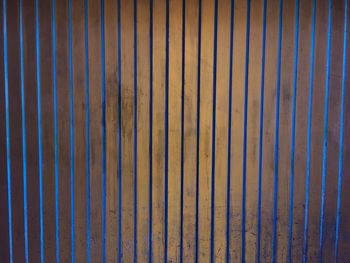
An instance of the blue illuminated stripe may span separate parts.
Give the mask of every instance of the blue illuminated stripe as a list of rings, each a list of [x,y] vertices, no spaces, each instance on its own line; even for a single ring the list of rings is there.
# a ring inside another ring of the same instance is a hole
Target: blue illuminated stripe
[[[40,223],[40,257],[41,263],[44,263],[44,219],[43,200],[44,196],[43,195],[43,187],[42,164],[42,130],[41,126],[42,121],[41,114],[41,82],[40,71],[41,73],[40,64],[40,46],[39,23],[39,0],[35,0],[35,11],[36,41],[36,68],[37,90],[37,102],[38,124],[38,147],[39,169],[39,189]]]
[[[28,252],[28,224],[27,201],[27,158],[26,151],[27,153],[26,140],[26,133],[25,102],[24,79],[24,61],[23,38],[23,4],[21,0],[19,2],[19,18],[20,22],[19,26],[20,30],[20,71],[21,93],[21,103],[22,125],[22,147],[23,169],[23,187],[24,209],[24,230],[25,252],[25,262],[27,263],[29,261]]]
[[[166,50],[165,73],[165,167],[164,190],[164,202],[165,200],[164,218],[164,261],[167,261],[168,251],[168,162],[169,148],[168,144],[169,140],[169,112],[169,0],[166,0]]]
[[[196,133],[196,193],[195,224],[195,263],[199,262],[198,261],[199,247],[199,155],[200,133],[200,104],[201,72],[201,34],[202,12],[202,0],[199,0],[198,19],[198,50],[197,65],[198,69],[197,74],[197,110]]]
[[[137,261],[137,206],[137,190],[138,192],[137,185],[137,132],[137,100],[138,96],[137,89],[138,82],[137,81],[137,30],[137,0],[134,0],[134,263],[138,262]]]
[[[243,172],[242,177],[243,175],[242,184],[242,204],[241,233],[242,237],[241,244],[241,262],[244,263],[245,261],[245,246],[246,240],[245,242],[246,236],[245,238],[246,220],[246,168],[247,156],[246,158],[247,152],[247,135],[248,103],[248,91],[249,69],[249,58],[250,36],[250,0],[247,0],[247,6],[246,29],[246,44],[245,69],[244,92],[244,129],[243,134],[244,132],[243,139]]]
[[[150,37],[149,41],[150,49],[150,86],[149,117],[150,121],[149,126],[150,124],[149,145],[149,184],[149,250],[148,261],[151,263],[153,262],[153,226],[152,228],[153,220],[153,195],[152,197],[153,191],[153,135],[153,0],[150,0],[150,24],[149,31]]]
[[[9,95],[8,72],[8,64],[7,41],[7,17],[6,10],[7,0],[3,0],[3,26],[4,48],[4,54],[3,58],[4,66],[4,75],[5,97],[6,123],[6,145],[7,167],[7,177],[8,209],[8,215],[9,237],[9,249],[10,263],[14,262],[13,261],[13,245],[12,222],[12,214],[11,191],[11,172],[10,149],[10,124],[9,101]]]
[[[212,144],[211,177],[211,217],[210,240],[210,262],[213,263],[215,259],[214,243],[215,235],[215,177],[215,164],[216,132],[216,91],[217,69],[217,42],[218,20],[218,0],[215,0],[214,15],[214,40],[213,63],[213,96],[212,129]]]
[[[106,92],[105,69],[105,27],[104,4],[104,0],[101,0],[101,18],[100,16],[101,22],[101,98],[102,122],[101,120],[102,130],[102,263],[106,263]],[[118,242],[119,244],[119,239]]]
[[[56,53],[57,53],[56,46],[56,31],[55,4],[55,0],[52,0],[52,15],[51,19],[52,19],[51,23],[52,29],[52,36],[53,70],[53,96],[54,106],[53,104],[54,110],[54,136],[55,168],[55,209],[56,213],[55,218],[56,243],[56,262],[59,263],[60,261],[59,241],[60,237],[59,220],[59,173],[58,168],[59,170],[58,143],[58,130],[57,99],[57,81],[56,62],[57,58]]]
[[[288,246],[288,263],[292,263],[292,255],[293,221],[294,194],[294,169],[295,147],[295,137],[296,107],[297,91],[298,69],[299,44],[299,23],[300,1],[296,0],[295,12],[295,34],[294,39],[295,43],[294,48],[294,55],[293,78],[293,86],[292,109],[292,114],[291,119],[292,123],[291,132],[291,148],[290,171],[290,194],[289,215],[289,223]]]
[[[184,212],[184,122],[185,88],[185,44],[186,22],[186,0],[182,0],[182,56],[181,89],[181,137],[180,169],[180,256],[179,261],[182,263],[183,261],[183,238],[184,240],[183,234],[184,226],[183,222],[184,222],[183,216]]]
[[[334,262],[336,263],[338,262],[339,242],[339,231],[340,219],[341,197],[342,187],[343,165],[343,151],[344,129],[345,102],[346,84],[347,58],[347,45],[348,23],[348,0],[345,0],[344,14],[343,49],[343,54],[342,77],[341,100],[340,125],[339,136],[339,148],[338,171],[337,197],[336,223],[336,232],[335,245]]]
[[[267,0],[264,0],[263,11],[263,21],[262,44],[262,54],[261,77],[261,82],[260,105],[260,112],[259,119],[260,117],[259,140],[259,153],[258,176],[258,200],[257,223],[257,252],[256,259],[258,263],[260,263],[261,243],[261,213],[262,191],[262,173],[263,151],[263,139],[264,117],[264,108],[265,86],[265,68],[266,46],[266,28],[267,6]]]
[[[283,8],[283,0],[280,0],[279,21],[278,44],[277,72],[276,95],[276,117],[275,136],[274,159],[274,196],[273,219],[273,226],[272,249],[272,262],[275,263],[277,260],[277,216],[278,210],[277,212],[278,202],[278,183],[279,151],[279,126],[280,104],[280,93],[281,71],[281,61],[282,39],[282,30]]]
[[[84,0],[84,14],[85,44],[85,79],[86,83],[85,92],[85,98],[86,110],[85,114],[86,134],[86,245],[86,249],[87,263],[90,263],[91,259],[90,258],[90,123],[89,88],[89,47],[88,24],[88,0]]]
[[[332,25],[332,0],[328,0],[328,30],[327,43],[327,47],[326,78],[325,88],[324,117],[323,139],[322,172],[321,200],[320,221],[320,248],[319,255],[321,261],[323,252],[323,234],[324,220],[325,198],[326,186],[327,164],[327,142],[328,126],[329,92],[330,73],[331,53],[331,47]]]
[[[230,49],[229,72],[229,82],[228,89],[229,93],[228,104],[228,145],[227,149],[228,153],[227,162],[227,187],[226,198],[227,202],[226,213],[226,262],[229,263],[230,261],[230,228],[231,204],[230,200],[231,196],[230,188],[231,184],[231,142],[232,120],[232,83],[233,77],[232,73],[233,69],[233,49],[234,27],[234,0],[231,0],[231,4],[230,27]]]
[[[311,135],[312,115],[313,93],[314,66],[315,41],[315,35],[316,13],[316,0],[312,0],[312,26],[311,45],[310,60],[309,93],[309,100],[308,119],[307,142],[307,146],[306,169],[306,173],[305,196],[305,204],[304,227],[304,233],[303,256],[303,263],[307,263],[308,243],[308,221],[309,199],[310,177],[310,172],[311,166],[310,168],[311,152]]]
[[[121,4],[119,0],[117,2],[117,12],[118,40],[118,44],[117,48],[118,54],[118,130],[117,134],[118,138],[117,137],[118,143],[118,165],[117,169],[118,191],[118,262],[121,262],[122,258],[122,141],[121,137],[122,129],[122,105],[121,78],[121,21],[120,14]]]

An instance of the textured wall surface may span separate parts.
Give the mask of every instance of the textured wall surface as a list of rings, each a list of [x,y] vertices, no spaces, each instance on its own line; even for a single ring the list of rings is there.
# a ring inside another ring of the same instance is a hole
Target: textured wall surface
[[[350,69],[343,70],[345,0],[333,0],[330,19],[328,0],[307,1],[291,0],[167,0],[101,0],[97,0],[38,1],[38,21],[34,0],[6,0],[7,35],[4,39],[4,0],[1,0],[0,81],[0,262],[9,262],[8,182],[7,161],[10,157],[13,252],[13,262],[40,262],[41,251],[48,263],[59,257],[61,262],[70,262],[73,256],[76,262],[117,262],[119,258],[124,262],[148,262],[152,256],[153,262],[225,262],[228,254],[232,262],[302,262],[303,257],[310,262],[334,262],[338,242],[338,262],[350,262],[350,120],[350,78],[345,78]],[[10,151],[6,153],[5,64],[8,68]],[[26,140],[26,164],[23,160],[21,79],[24,89]],[[343,174],[340,209],[337,214],[339,149],[343,152]],[[325,106],[328,97],[328,128],[324,134]],[[37,65],[40,61],[41,92],[38,96]],[[23,56],[21,60],[20,17],[23,25]],[[343,78],[345,94],[343,122],[341,116]],[[323,222],[322,255],[320,247],[320,218]],[[23,194],[23,177],[27,179],[27,197]],[[44,227],[42,248],[40,241],[40,225]],[[343,126],[344,142],[340,144],[340,130]],[[43,217],[40,223],[40,199],[43,205]],[[295,147],[292,151],[293,126],[295,130]],[[7,61],[4,55],[4,43],[7,43]],[[38,97],[41,101],[41,112],[38,116]],[[42,166],[42,193],[39,187]],[[25,234],[25,214],[29,231]],[[314,89],[310,105],[310,87]],[[38,133],[40,129],[42,134],[40,147]],[[325,196],[322,216],[322,192]],[[296,51],[299,56],[294,70]],[[298,32],[298,46],[296,50],[296,32]],[[28,199],[25,213],[24,199]],[[35,36],[39,28],[38,43]],[[328,21],[332,27],[329,35]],[[40,162],[39,149],[43,152]]]

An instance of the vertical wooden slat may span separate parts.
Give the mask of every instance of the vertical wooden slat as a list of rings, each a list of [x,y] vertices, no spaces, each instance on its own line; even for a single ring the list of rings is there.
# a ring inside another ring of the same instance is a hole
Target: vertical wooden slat
[[[69,147],[70,153],[69,152],[70,158],[70,216],[71,224],[70,228],[71,240],[71,261],[75,262],[75,209],[75,140],[74,135],[75,131],[74,104],[74,92],[73,59],[73,33],[72,2],[69,0],[68,3],[68,52],[69,74],[69,125],[70,143]]]
[[[89,1],[89,56],[90,78],[90,130],[91,164],[91,248],[91,261],[93,262],[102,260],[102,209],[102,149],[101,144],[102,140],[101,119],[102,114],[101,111],[101,30],[100,32],[101,14],[100,3],[97,1]]]
[[[138,87],[138,96],[137,100],[138,116],[137,124],[138,128],[138,132],[137,165],[138,174],[137,187],[139,189],[137,203],[138,214],[137,227],[137,236],[138,242],[137,257],[140,262],[147,262],[149,245],[148,241],[149,229],[149,176],[149,133],[149,61],[149,14],[149,1],[138,1],[137,6],[137,15],[138,29],[137,33],[138,63],[137,67]]]
[[[85,100],[86,105],[85,108],[86,142],[86,188],[85,186],[86,192],[86,248],[87,262],[89,263],[91,259],[91,193],[90,189],[91,181],[91,167],[90,162],[91,158],[90,143],[90,89],[89,55],[89,19],[88,0],[84,0],[84,32],[85,64],[85,80],[86,84],[85,91]]]
[[[169,124],[168,139],[169,137],[168,154],[169,161],[168,174],[168,201],[169,199],[168,208],[168,262],[179,262],[180,249],[180,176],[181,158],[180,160],[181,134],[181,107],[182,99],[181,95],[182,89],[182,26],[183,25],[182,20],[182,1],[169,1],[169,113],[168,118]]]
[[[183,262],[194,260],[195,250],[195,218],[196,184],[196,138],[197,94],[197,76],[198,38],[198,1],[186,1],[185,28],[185,78],[184,103],[184,145],[183,170],[184,168],[183,195],[184,200],[183,209]]]
[[[257,197],[258,183],[258,166],[259,134],[259,112],[260,108],[261,72],[262,62],[261,58],[262,46],[262,32],[263,28],[262,24],[263,14],[263,1],[251,2],[251,16],[249,58],[249,86],[247,127],[247,170],[246,206],[246,251],[245,256],[247,262],[254,262],[256,258],[256,249],[257,235],[255,234],[257,230],[257,209],[258,201]],[[235,98],[233,98],[233,103],[235,103]]]
[[[8,78],[8,56],[7,17],[7,2],[3,0],[2,5],[2,38],[3,72],[3,78],[4,82],[3,89],[3,96],[2,94],[4,108],[3,111],[3,116],[5,120],[5,125],[3,134],[4,142],[3,140],[4,152],[3,150],[4,158],[4,164],[6,163],[4,170],[6,169],[6,173],[4,185],[6,196],[4,199],[7,202],[3,205],[6,207],[6,215],[7,220],[6,224],[7,228],[7,244],[5,240],[5,248],[8,251],[3,251],[5,255],[10,262],[13,261],[13,249],[12,214],[11,187],[11,181],[10,158],[9,150],[10,152],[9,121],[9,98],[8,85],[9,87]]]
[[[138,118],[137,122],[138,128],[138,135],[137,162],[138,177],[137,188],[139,189],[137,202],[138,213],[137,240],[138,238],[137,258],[139,262],[148,262],[149,240],[149,194],[149,179],[150,175],[149,170],[150,161],[149,150],[149,126],[149,99],[150,89],[149,85],[150,81],[150,69],[149,52],[150,48],[149,43],[149,24],[150,22],[149,1],[138,1],[137,4],[138,40],[137,44],[138,52],[138,63],[137,67],[138,85],[138,96],[137,100],[138,112]]]
[[[25,102],[24,79],[24,58],[23,23],[23,2],[19,0],[19,31],[20,53],[20,74],[21,96],[21,115],[22,123],[21,121],[22,141],[22,152],[23,186],[23,197],[24,215],[23,219],[24,223],[24,244],[25,262],[29,262],[28,225],[28,217],[27,184],[27,155],[26,122]]]
[[[322,148],[323,136],[324,114],[325,94],[326,74],[327,52],[326,54],[327,44],[327,27],[328,19],[324,19],[328,16],[328,1],[318,1],[316,4],[316,40],[314,82],[313,106],[312,121],[311,155],[311,173],[310,184],[309,223],[308,246],[308,261],[311,262],[318,259],[319,255],[320,245],[319,237],[320,227],[321,192],[322,172]],[[329,155],[330,154],[329,149],[327,149]]]
[[[289,202],[289,215],[288,238],[288,262],[292,261],[293,242],[294,216],[294,212],[295,174],[295,145],[296,137],[295,139],[296,127],[296,102],[298,91],[298,73],[299,53],[300,17],[300,1],[298,0],[295,3],[295,14],[294,21],[295,19],[294,36],[294,46],[293,50],[294,54],[293,69],[293,87],[291,115],[291,137],[290,160],[290,164],[289,195],[290,193]]]
[[[227,183],[227,151],[228,115],[228,100],[229,74],[230,44],[229,40],[230,34],[230,18],[231,12],[230,5],[230,1],[226,0],[222,1],[218,0],[218,16],[217,55],[217,79],[216,83],[217,87],[216,116],[217,116],[216,125],[216,136],[215,175],[215,199],[214,216],[215,220],[214,229],[214,255],[215,262],[218,261],[223,262],[226,256],[225,252],[226,244],[226,201],[226,195],[224,190]]]
[[[349,186],[350,181],[348,176],[343,176],[343,184],[342,197],[341,195],[342,201],[340,219],[339,235],[340,240],[339,241],[339,260],[345,261],[350,260],[350,255],[348,250],[346,249],[347,245],[347,237],[349,233],[349,223],[346,218],[349,218],[349,200],[346,196],[348,195],[346,190]],[[344,143],[343,152],[344,156],[343,163],[343,173],[348,175],[349,171],[349,140],[350,136],[349,134],[350,130],[349,125],[349,111],[350,113],[349,107],[350,105],[349,100],[350,96],[345,96],[345,113],[344,118],[345,116],[344,127]],[[346,80],[346,86],[345,94],[349,94],[350,90],[349,86],[350,82],[349,77],[347,77]],[[349,68],[348,66],[346,72],[348,76],[349,76]],[[346,48],[349,50],[349,40]],[[347,55],[348,60],[349,55]],[[348,37],[349,39],[349,32]]]
[[[122,226],[122,205],[123,207],[122,199],[123,195],[122,191],[123,187],[122,168],[123,159],[122,154],[122,94],[122,76],[121,48],[121,1],[117,1],[117,18],[118,16],[117,25],[117,37],[118,43],[117,48],[118,68],[117,66],[118,72],[118,80],[117,84],[118,90],[118,126],[117,139],[118,149],[117,162],[118,164],[117,169],[118,203],[118,249],[117,260],[120,261],[122,260],[122,237],[123,233]]]
[[[24,239],[23,208],[23,178],[22,155],[21,128],[21,117],[20,82],[19,49],[19,2],[15,1],[7,1],[7,28],[8,62],[8,86],[10,126],[10,147],[11,169],[11,188],[12,216],[13,249],[13,258],[14,262],[19,261],[24,263]],[[17,209],[13,208],[17,205]]]
[[[226,257],[226,261],[229,262],[231,258],[230,252],[231,232],[230,217],[231,219],[231,206],[232,208],[231,201],[231,174],[232,176],[231,167],[231,160],[232,152],[231,154],[232,132],[232,88],[233,84],[232,81],[233,77],[232,73],[233,69],[233,48],[234,26],[234,3],[235,2],[231,1],[231,6],[230,11],[231,9],[230,20],[230,42],[229,46],[230,50],[229,55],[230,56],[229,61],[229,83],[228,88],[229,86],[228,97],[228,127],[227,158],[227,175],[226,198],[226,243],[225,247]]]
[[[70,226],[71,222],[70,199],[70,154],[69,149],[70,145],[69,132],[69,78],[68,49],[68,3],[65,1],[55,1],[56,7],[56,49],[52,52],[56,52],[57,60],[56,65],[57,87],[57,109],[58,141],[58,163],[59,167],[58,171],[59,183],[59,237],[60,261],[66,262],[71,260],[71,235]]]
[[[74,107],[74,124],[75,132],[74,136],[75,144],[75,172],[75,207],[75,258],[76,262],[87,262],[86,244],[86,222],[87,218],[86,207],[86,134],[85,111],[86,107],[85,94],[85,89],[86,85],[85,78],[85,65],[84,26],[84,1],[72,1],[73,52],[73,65]]]
[[[54,132],[53,127],[53,108],[52,57],[51,19],[51,1],[39,2],[39,14],[40,36],[40,62],[41,70],[40,74],[41,78],[41,106],[43,110],[41,111],[42,121],[42,148],[43,158],[42,162],[43,166],[43,195],[44,226],[44,248],[45,252],[44,257],[54,259],[55,257],[55,220],[53,220],[55,217],[55,189],[54,166],[54,149],[53,136]]]
[[[286,262],[288,254],[288,237],[289,209],[285,209],[289,206],[290,194],[290,161],[291,127],[292,123],[291,119],[293,86],[293,78],[294,48],[295,42],[294,38],[295,22],[295,1],[283,1],[282,41],[281,60],[282,65],[281,70],[281,86],[279,132],[279,161],[278,204],[277,213],[278,217],[277,226],[277,231],[278,235],[277,240],[277,262]]]
[[[295,164],[294,162],[295,170],[294,186],[295,190],[294,196],[293,227],[292,258],[296,260],[301,260],[302,256],[303,237],[304,209],[304,194],[299,194],[305,192],[305,169],[306,147],[306,137],[307,119],[305,113],[307,110],[308,91],[307,86],[309,77],[308,73],[311,29],[311,2],[304,2],[300,1],[300,36],[299,49],[298,78],[297,84],[298,88],[296,107],[296,127]]]
[[[279,149],[280,123],[280,111],[281,77],[282,49],[282,44],[283,22],[283,0],[279,0],[278,25],[278,35],[277,39],[278,43],[277,50],[277,68],[276,87],[276,91],[275,100],[276,106],[275,125],[274,148],[274,178],[273,187],[274,191],[273,196],[273,218],[272,241],[272,263],[277,261],[277,226],[278,202],[278,184],[280,175],[279,174],[279,163],[280,165],[279,157],[280,153]]]
[[[70,145],[70,191],[70,213],[71,225],[70,229],[71,239],[71,261],[75,262],[75,209],[75,140],[74,135],[75,131],[74,104],[74,92],[73,59],[73,33],[72,2],[69,0],[68,3],[68,50],[69,72],[69,115]]]
[[[153,5],[153,13],[154,11],[153,24],[153,175],[152,173],[153,181],[153,254],[155,262],[164,260],[163,256],[164,252],[164,204],[164,171],[165,137],[164,131],[165,93],[165,43],[166,39],[165,34],[165,1],[154,0]]]
[[[201,58],[200,62],[201,66],[200,104],[199,156],[199,185],[197,190],[199,191],[199,213],[198,218],[199,222],[198,257],[198,262],[209,262],[210,258],[210,206],[211,200],[210,196],[211,190],[211,151],[212,143],[211,138],[212,132],[212,128],[213,76],[213,66],[214,22],[214,2],[203,0],[202,3],[202,21]]]
[[[273,253],[272,249],[273,235],[273,205],[274,199],[273,195],[274,165],[275,130],[276,120],[276,89],[278,49],[279,11],[279,1],[270,1],[267,6],[267,24],[266,61],[267,68],[266,66],[265,89],[264,130],[263,147],[262,184],[262,218],[261,241],[261,258],[267,261],[271,261]]]
[[[337,200],[338,180],[339,137],[340,121],[341,99],[342,77],[342,65],[344,26],[344,1],[337,1],[333,3],[333,12],[334,16],[332,18],[333,27],[332,36],[332,49],[330,86],[329,101],[329,127],[327,137],[328,135],[328,151],[329,157],[327,161],[326,195],[325,206],[325,225],[324,236],[330,238],[325,238],[324,245],[323,262],[331,261],[335,261],[336,215]],[[334,72],[339,72],[339,74],[334,74]],[[337,262],[341,262],[340,257]]]
[[[8,201],[7,197],[8,193],[7,186],[7,178],[4,173],[0,178],[0,185],[1,189],[0,193],[2,202],[0,202],[0,208],[1,214],[6,215],[1,221],[0,228],[2,233],[7,233],[0,240],[0,258],[2,258],[6,261],[9,261],[10,254],[9,256],[8,221]],[[5,100],[4,69],[4,65],[3,60],[0,64],[0,79],[2,84],[0,87],[0,102],[1,100],[0,116],[1,120],[5,120]],[[1,147],[0,158],[1,158],[0,165],[0,169],[5,172],[7,168],[6,163],[6,131],[5,127],[1,127],[0,132],[1,139],[0,142]],[[3,59],[4,53],[3,47],[4,43],[3,24],[3,2],[0,7],[1,16],[0,27],[1,25],[0,48],[0,53]]]
[[[133,130],[134,124],[133,120],[134,86],[134,80],[133,76],[134,72],[134,60],[133,56],[134,52],[133,48],[134,44],[133,33],[133,2],[122,0],[120,8],[121,20],[120,18],[121,26],[121,79],[117,79],[121,82],[121,134],[122,153],[122,168],[121,172],[122,182],[122,219],[122,260],[125,262],[132,262],[134,257],[133,248],[133,203],[134,190],[133,185],[134,181],[133,176],[134,149],[133,144],[134,139],[133,134]]]
[[[313,140],[312,131],[312,123],[314,103],[314,85],[315,63],[315,46],[316,24],[316,1],[312,1],[312,5],[311,34],[310,53],[309,68],[308,100],[307,121],[307,133],[306,156],[305,191],[304,216],[304,222],[303,245],[303,253],[302,258],[303,262],[307,262],[308,253],[309,245],[309,220],[310,214],[309,210],[310,204],[310,193],[311,171],[311,156],[312,138]]]
[[[320,248],[319,255],[321,258],[323,251],[323,242],[324,238],[323,234],[324,224],[325,190],[326,177],[327,173],[326,174],[327,158],[327,145],[328,141],[327,140],[329,109],[329,99],[330,65],[331,48],[332,22],[332,1],[328,1],[328,18],[327,25],[328,23],[327,36],[327,40],[326,63],[325,89],[324,108],[323,144],[322,155],[322,174],[321,193],[321,197],[320,220]]]
[[[350,250],[346,249],[347,245],[347,237],[349,234],[347,225],[349,222],[349,210],[345,208],[350,206],[349,199],[349,191],[343,190],[348,189],[349,185],[349,177],[343,176],[343,188],[341,195],[341,199],[342,201],[341,206],[340,225],[339,232],[340,230],[339,251],[339,262],[343,261],[345,262],[350,260]],[[349,148],[350,128],[349,124],[350,117],[349,119],[350,96],[345,96],[344,131],[343,161],[343,175],[349,174]],[[345,94],[349,94],[350,90],[350,78],[346,78]],[[349,77],[349,67],[347,66],[346,72]],[[349,57],[349,51],[347,51],[347,62]],[[347,50],[349,50],[349,40],[347,46]],[[347,37],[349,38],[349,33]]]
[[[215,258],[215,243],[214,245],[215,239],[215,186],[216,176],[215,172],[216,156],[216,121],[217,117],[216,115],[217,95],[217,64],[218,34],[218,1],[216,0],[214,3],[214,34],[213,39],[214,37],[213,52],[213,88],[212,99],[213,103],[212,110],[212,129],[211,133],[212,141],[212,145],[211,168],[211,178],[210,201],[210,262],[213,262]]]
[[[55,194],[55,255],[56,261],[60,262],[60,248],[59,250],[60,242],[60,215],[59,211],[60,207],[59,200],[59,153],[58,128],[58,111],[57,78],[57,28],[56,15],[56,4],[55,0],[51,0],[51,22],[52,52],[52,75],[53,97],[53,126],[54,130],[53,134],[54,154],[54,162]],[[39,104],[38,109],[38,114],[41,114],[41,107]],[[39,88],[40,86],[38,82],[38,94],[40,93]],[[39,67],[38,68],[37,72],[40,72]]]
[[[250,38],[251,8],[251,4],[250,0],[247,3],[246,16],[245,51],[244,74],[244,91],[243,120],[243,138],[242,161],[242,209],[241,214],[242,212],[241,219],[242,217],[241,224],[241,251],[242,249],[241,261],[245,263],[246,249],[246,195],[247,159],[247,145],[248,129],[247,125],[248,119],[248,109],[249,87],[249,72]]]
[[[107,213],[106,208],[107,196],[106,189],[107,191],[106,180],[106,165],[107,167],[106,158],[106,96],[106,79],[105,50],[106,46],[105,41],[105,4],[104,0],[100,1],[100,18],[101,22],[100,26],[101,34],[101,54],[100,52],[101,60],[101,151],[101,162],[102,160],[101,168],[102,172],[101,177],[102,180],[101,185],[102,198],[101,219],[101,241],[102,257],[101,261],[104,262],[106,261],[107,248],[106,247],[106,223],[106,219]],[[118,241],[118,257],[120,250],[120,245]],[[120,177],[120,173],[118,173],[118,181]],[[119,209],[118,211],[118,220],[119,218]],[[118,161],[118,169],[120,165]],[[120,140],[118,137],[118,143]],[[118,198],[119,199],[121,195],[119,195]],[[120,222],[118,221],[118,227]],[[120,109],[118,109],[119,114]],[[119,85],[118,90],[119,92]]]
[[[242,209],[242,167],[243,131],[244,83],[244,72],[245,54],[246,25],[247,1],[234,1],[234,13],[235,11],[234,23],[233,66],[232,99],[233,97],[232,110],[232,129],[231,134],[232,138],[231,147],[231,165],[232,169],[231,176],[231,218],[230,222],[231,228],[230,252],[232,261],[241,261],[242,251],[241,243],[242,239],[241,231],[242,221],[241,215]]]
[[[29,153],[38,153],[37,108],[36,84],[35,45],[35,39],[31,36],[35,36],[35,6],[29,1],[23,1],[23,23],[24,57],[24,71],[25,101],[26,123],[27,162],[27,177],[28,221],[29,262],[40,262],[40,238],[39,189],[38,166],[38,155]]]
[[[196,128],[196,185],[195,194],[196,198],[195,205],[195,261],[198,261],[199,255],[199,160],[200,138],[200,104],[201,96],[200,98],[201,88],[201,56],[202,50],[201,52],[202,44],[201,45],[202,37],[202,1],[200,0],[198,2],[198,41],[197,64],[197,99]]]
[[[339,120],[340,125],[339,132],[339,145],[338,149],[339,153],[338,160],[338,167],[337,190],[337,197],[336,220],[335,241],[334,256],[334,261],[338,263],[339,253],[339,233],[340,217],[341,199],[343,176],[343,153],[344,131],[344,124],[345,106],[346,86],[345,88],[346,83],[347,61],[347,57],[348,25],[348,1],[346,0],[344,2],[344,15],[343,38],[343,43],[342,70],[341,93],[340,104],[341,106]]]
[[[107,121],[106,125],[107,155],[107,218],[106,216],[107,224],[107,261],[116,262],[117,256],[118,219],[117,214],[118,209],[117,186],[117,117],[118,112],[117,103],[117,85],[118,81],[117,74],[117,12],[117,1],[105,1],[105,8],[106,52],[106,90],[107,94],[106,103],[106,115]]]

